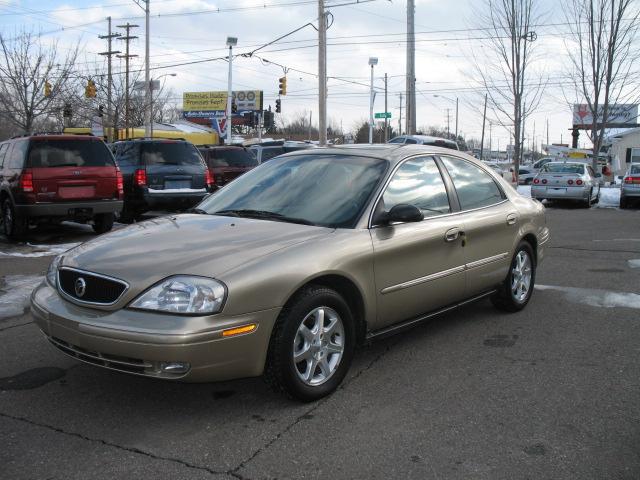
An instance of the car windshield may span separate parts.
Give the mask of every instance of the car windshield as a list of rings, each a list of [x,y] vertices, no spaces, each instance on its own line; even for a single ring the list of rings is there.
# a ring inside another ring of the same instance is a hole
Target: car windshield
[[[193,165],[202,164],[202,160],[197,150],[192,144],[185,142],[175,142],[167,141],[165,142],[156,142],[142,143],[141,150],[142,157],[144,165]]]
[[[242,149],[220,149],[215,152],[216,158],[210,159],[210,165],[213,167],[237,167],[241,168],[254,167],[258,165],[257,159],[250,153],[246,150]]]
[[[275,159],[252,170],[202,202],[197,208],[204,213],[247,217],[331,227],[352,228],[377,184],[381,181],[388,164],[386,160],[345,155],[315,154],[301,154],[290,157]]]
[[[580,174],[584,174],[584,166],[577,164],[551,163],[547,163],[542,170],[545,173],[557,173]]]
[[[102,141],[85,139],[79,140],[34,139],[31,148],[29,155],[28,165],[32,168],[73,167],[94,167],[115,166],[112,156],[108,148]]]

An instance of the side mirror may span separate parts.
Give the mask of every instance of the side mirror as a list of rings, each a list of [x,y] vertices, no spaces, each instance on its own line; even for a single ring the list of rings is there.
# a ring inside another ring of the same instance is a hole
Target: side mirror
[[[419,222],[423,220],[424,216],[421,210],[416,206],[408,204],[399,204],[391,208],[390,212],[383,212],[375,218],[375,223],[380,224],[403,223]]]

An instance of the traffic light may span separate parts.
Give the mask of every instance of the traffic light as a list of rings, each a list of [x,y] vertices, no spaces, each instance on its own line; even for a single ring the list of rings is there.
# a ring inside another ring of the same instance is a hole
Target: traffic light
[[[264,111],[263,116],[264,114],[264,120],[263,124],[264,128],[269,129],[275,126],[274,117],[274,113],[270,111]]]
[[[276,104],[275,111],[277,113],[281,113],[281,101],[280,99],[276,99],[275,104]]]
[[[47,81],[45,81],[44,88],[44,95],[45,97],[49,97],[51,95],[51,91],[52,89],[51,84]]]
[[[286,95],[287,93],[287,80],[286,76],[284,77],[279,78],[279,95]]]
[[[234,100],[232,100],[231,109],[232,113],[237,113],[237,105],[234,98]]]
[[[67,117],[68,118],[72,116],[72,108],[70,104],[69,103],[65,103],[63,109],[63,117]]]
[[[95,98],[96,96],[96,88],[95,84],[93,80],[89,79],[85,88],[85,97],[90,98]]]
[[[98,108],[98,115],[99,117],[103,117],[104,113],[104,105],[99,105]]]

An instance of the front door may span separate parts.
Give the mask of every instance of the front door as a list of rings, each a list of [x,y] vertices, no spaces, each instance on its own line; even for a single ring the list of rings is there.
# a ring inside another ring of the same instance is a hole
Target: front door
[[[394,206],[400,204],[411,204],[421,209],[425,218],[420,222],[373,226],[370,230],[374,249],[374,265],[378,307],[378,315],[373,330],[412,318],[455,302],[463,297],[465,288],[464,251],[460,234],[462,227],[457,215],[450,215],[451,207],[443,179],[437,164],[432,157],[418,157],[404,161],[394,173],[376,207],[376,211],[388,211]]]

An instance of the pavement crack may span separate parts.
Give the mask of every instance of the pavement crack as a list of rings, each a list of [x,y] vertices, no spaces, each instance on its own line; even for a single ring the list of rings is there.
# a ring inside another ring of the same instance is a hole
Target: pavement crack
[[[312,407],[304,412],[267,442],[246,459],[241,462],[238,466],[226,472],[225,473],[241,480],[248,480],[248,478],[237,473],[263,452],[267,450],[288,432],[304,419],[310,415],[340,391],[346,388],[363,374],[369,370],[387,353],[391,350],[393,344],[388,346],[374,358],[363,368],[347,381],[343,382],[334,393],[317,401]]]
[[[27,322],[10,326],[2,328],[0,328],[0,332],[11,329],[23,326],[29,325],[35,323],[32,321],[28,321],[30,322]]]
[[[180,459],[169,457],[164,457],[133,447],[128,447],[124,446],[98,438],[94,438],[75,432],[70,432],[58,427],[39,422],[20,416],[16,416],[2,412],[0,412],[0,417],[2,417],[26,423],[35,426],[47,429],[63,435],[81,439],[87,441],[100,444],[120,450],[145,456],[152,459],[166,461],[182,465],[188,468],[205,472],[215,475],[219,475],[232,474],[229,472],[221,471],[217,471],[207,467],[190,463]],[[239,478],[237,475],[232,476]]]

